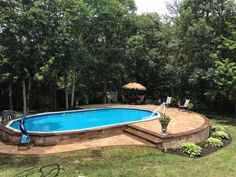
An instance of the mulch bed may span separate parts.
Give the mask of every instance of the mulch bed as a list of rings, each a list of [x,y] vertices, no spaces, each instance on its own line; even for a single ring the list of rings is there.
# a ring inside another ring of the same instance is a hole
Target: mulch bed
[[[178,155],[186,157],[195,158],[200,158],[206,156],[219,150],[225,147],[231,143],[232,139],[230,136],[230,139],[222,139],[222,141],[224,145],[224,146],[219,148],[217,147],[207,146],[209,147],[202,147],[202,144],[203,143],[198,143],[197,145],[201,146],[202,148],[202,152],[201,154],[203,155],[195,157],[191,157],[187,154],[180,151],[180,149],[169,149],[168,152],[169,153]]]

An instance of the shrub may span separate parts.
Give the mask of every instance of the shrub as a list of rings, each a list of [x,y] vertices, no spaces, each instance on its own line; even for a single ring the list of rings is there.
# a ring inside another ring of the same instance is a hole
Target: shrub
[[[22,117],[23,115],[20,113],[15,111],[15,117],[18,118]]]
[[[207,139],[205,145],[206,146],[219,147],[223,147],[224,146],[221,140],[221,139],[211,137]]]
[[[196,102],[195,101],[191,110],[198,112],[205,113],[207,113],[209,109],[210,108],[206,105],[202,103]]]
[[[229,134],[223,131],[216,131],[212,133],[212,136],[219,139],[230,139],[230,138]]]
[[[224,127],[219,125],[214,125],[213,127],[212,125],[212,129],[215,131],[225,131]]]
[[[192,110],[194,106],[193,103],[189,103],[188,108],[188,109]]]
[[[183,144],[180,148],[180,151],[184,153],[188,154],[192,157],[199,156],[201,155],[202,148],[199,146],[193,143],[187,143]]]

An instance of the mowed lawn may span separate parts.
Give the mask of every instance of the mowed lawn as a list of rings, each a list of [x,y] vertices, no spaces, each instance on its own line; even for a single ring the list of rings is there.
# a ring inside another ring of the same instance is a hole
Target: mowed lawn
[[[194,159],[161,152],[160,150],[154,148],[136,147],[109,147],[101,149],[102,153],[102,157],[92,155],[91,150],[87,150],[46,156],[30,156],[0,155],[0,176],[4,177],[13,176],[22,171],[32,167],[39,167],[53,163],[58,163],[61,167],[65,169],[65,172],[61,172],[59,176],[76,177],[80,175],[84,175],[90,177],[103,177],[120,176],[124,177],[128,176],[135,177],[150,177],[154,176],[161,177],[204,177],[232,177],[236,176],[236,142],[234,139],[236,136],[236,120],[226,121],[218,119],[219,120],[211,120],[211,124],[218,124],[224,126],[228,132],[232,135],[233,139],[232,143],[228,146],[208,156],[202,158]],[[39,174],[32,174],[32,176],[41,176]]]

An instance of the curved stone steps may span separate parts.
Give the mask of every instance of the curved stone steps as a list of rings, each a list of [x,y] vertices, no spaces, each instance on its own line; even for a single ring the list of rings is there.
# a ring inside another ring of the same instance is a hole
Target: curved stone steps
[[[125,132],[132,135],[145,140],[150,142],[156,145],[161,144],[162,142],[162,140],[158,137],[147,132],[145,132],[130,126],[128,126],[128,128],[123,131]]]

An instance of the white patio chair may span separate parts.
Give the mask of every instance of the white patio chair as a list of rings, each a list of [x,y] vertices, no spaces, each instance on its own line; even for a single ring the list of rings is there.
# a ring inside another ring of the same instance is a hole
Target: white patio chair
[[[184,104],[182,105],[178,105],[179,107],[179,109],[186,109],[186,111],[190,102],[190,100],[188,99],[186,99]]]
[[[145,96],[143,95],[139,97],[139,100],[137,100],[137,103],[141,104],[146,102],[144,102],[145,100]]]
[[[167,97],[166,102],[162,103],[165,104],[167,106],[171,103],[172,97]]]

